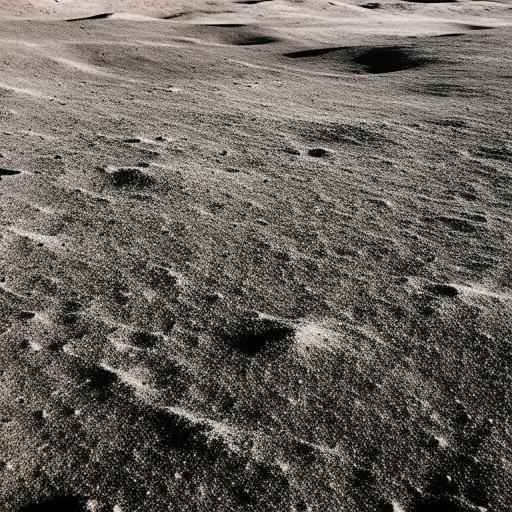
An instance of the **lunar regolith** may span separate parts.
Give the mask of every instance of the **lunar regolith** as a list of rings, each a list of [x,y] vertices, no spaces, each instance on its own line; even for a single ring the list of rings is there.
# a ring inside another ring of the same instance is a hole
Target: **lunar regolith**
[[[512,113],[512,5],[511,1],[317,0],[0,0],[0,512],[508,512],[512,502]]]

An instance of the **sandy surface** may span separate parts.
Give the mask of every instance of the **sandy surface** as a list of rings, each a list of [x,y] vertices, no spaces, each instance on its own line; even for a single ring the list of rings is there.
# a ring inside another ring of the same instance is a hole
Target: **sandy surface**
[[[507,512],[512,500],[511,386],[512,294],[511,2],[463,1],[445,3],[285,0],[259,2],[27,0],[0,0],[0,508],[2,512],[316,511],[321,512]]]

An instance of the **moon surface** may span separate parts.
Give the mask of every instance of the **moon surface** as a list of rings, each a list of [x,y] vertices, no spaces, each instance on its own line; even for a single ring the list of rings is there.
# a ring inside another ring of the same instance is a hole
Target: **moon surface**
[[[512,128],[512,2],[506,1],[385,0],[214,0],[0,0],[0,507],[3,512],[507,512],[512,498]]]

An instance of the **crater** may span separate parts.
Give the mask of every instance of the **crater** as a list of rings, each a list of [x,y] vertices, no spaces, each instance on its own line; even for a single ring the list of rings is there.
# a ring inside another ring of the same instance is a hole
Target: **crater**
[[[375,74],[387,73],[401,71],[418,67],[423,66],[429,62],[426,58],[416,55],[414,51],[410,48],[404,47],[377,47],[366,50],[354,58],[354,62],[365,67],[368,73]]]
[[[425,57],[412,47],[398,46],[366,47],[360,46],[354,47],[332,47],[312,49],[283,54],[284,56],[294,59],[310,59],[319,58],[322,62],[341,65],[354,72],[363,71],[372,74],[378,74],[396,72],[423,66],[433,61],[433,59]]]

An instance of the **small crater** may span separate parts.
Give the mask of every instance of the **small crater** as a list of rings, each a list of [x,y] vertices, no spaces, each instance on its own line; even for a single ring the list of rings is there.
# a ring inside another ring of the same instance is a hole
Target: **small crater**
[[[442,216],[438,217],[439,221],[447,226],[452,230],[467,233],[473,233],[476,231],[476,227],[472,223],[467,220],[461,218],[455,217]]]
[[[366,468],[357,468],[354,472],[354,482],[356,486],[364,487],[371,486],[375,485],[376,479],[375,473],[371,470]]]
[[[227,329],[222,338],[235,350],[249,357],[253,357],[263,352],[276,351],[280,351],[287,348],[293,339],[295,332],[290,326],[276,320],[262,318],[264,319],[249,319],[237,325]]]
[[[315,158],[323,158],[328,157],[329,153],[326,149],[320,148],[311,148],[313,149],[308,150],[308,155]]]
[[[258,35],[250,36],[241,38],[237,41],[232,44],[239,46],[243,46],[264,45],[280,41],[278,38],[270,36]]]
[[[451,298],[456,297],[459,293],[456,287],[446,284],[436,284],[428,287],[427,290],[431,293],[438,296],[443,297]]]
[[[165,20],[168,20],[177,18],[185,16],[191,13],[187,12],[179,12],[181,13],[177,13],[169,15],[164,16],[159,19]]]
[[[142,188],[152,186],[155,182],[153,177],[136,168],[121,168],[109,174],[110,181],[114,187],[118,188],[129,187],[138,187]]]
[[[73,301],[68,301],[62,305],[58,313],[58,317],[59,321],[65,325],[70,325],[75,324],[78,320],[80,311],[82,307],[80,303]]]
[[[133,333],[130,337],[130,343],[134,346],[138,348],[150,349],[157,345],[161,340],[160,336],[146,331],[140,331]]]
[[[416,55],[412,48],[402,47],[375,47],[364,51],[354,58],[354,62],[365,67],[367,72],[373,74],[378,74],[402,71],[423,66],[430,61],[426,58]]]
[[[236,502],[244,507],[253,506],[257,504],[257,499],[253,495],[249,489],[242,485],[238,485],[233,488],[233,494]]]
[[[431,495],[427,495],[425,496],[421,496],[416,502],[415,507],[411,510],[414,512],[474,512],[476,507],[473,507],[452,496],[446,495],[437,496]]]
[[[180,286],[180,275],[175,273],[170,269],[162,266],[154,265],[147,269],[146,274],[148,283],[153,289],[160,290],[165,293],[169,294],[175,292]]]
[[[433,124],[440,126],[442,126],[454,128],[463,128],[468,126],[468,122],[462,119],[452,118],[447,118],[445,119],[441,119],[437,121],[436,120]]]
[[[232,24],[226,23],[201,25],[204,36],[210,40],[224,45],[241,46],[264,45],[281,41],[281,39],[271,32],[262,31],[257,27],[253,27],[235,23]]]
[[[311,506],[310,508],[307,503],[303,500],[299,500],[295,506],[295,510],[296,508],[297,512],[307,512],[311,510]]]
[[[429,305],[423,305],[418,308],[420,314],[426,317],[430,317],[434,315],[436,313],[436,309],[433,306]]]
[[[239,28],[247,26],[245,24],[235,23],[216,23],[214,24],[208,24],[207,26],[215,27],[230,28]]]
[[[475,152],[477,156],[508,162],[512,162],[512,150],[506,147],[502,146],[480,146]]]
[[[213,292],[215,293],[210,293],[205,295],[205,299],[208,303],[213,304],[223,299],[223,295],[222,294],[218,292]]]
[[[479,196],[475,193],[466,191],[463,191],[459,193],[459,196],[463,199],[467,201],[474,201],[478,200]]]
[[[118,382],[118,376],[112,371],[101,366],[88,366],[80,368],[80,373],[88,386],[97,391],[104,392],[110,389],[114,384]]]
[[[65,20],[68,22],[88,21],[111,18],[110,17],[115,13],[103,13],[95,15],[94,15],[87,17],[83,17]]]
[[[21,171],[13,170],[5,168],[0,168],[0,177],[5,176],[11,176],[21,174]]]
[[[367,201],[374,205],[383,208],[391,208],[391,204],[387,200],[379,198],[371,198]]]
[[[35,316],[35,312],[29,311],[20,311],[18,314],[18,318],[21,320],[29,320],[34,318]]]
[[[424,83],[415,91],[424,94],[441,97],[450,97],[454,96],[459,97],[475,97],[481,95],[481,91],[479,89],[468,87],[462,84],[440,83]]]
[[[487,217],[485,215],[477,213],[478,214],[469,214],[465,216],[469,217],[467,218],[475,222],[483,223],[487,223],[488,221]]]
[[[141,139],[139,138],[127,138],[122,141],[125,143],[132,144],[136,144],[141,142]]]
[[[412,3],[452,3],[458,1],[456,0],[404,0],[404,1]]]
[[[312,49],[293,52],[288,53],[284,54],[286,57],[296,59],[307,58],[321,56],[331,53],[336,52],[347,49],[347,47],[327,47],[329,48]]]
[[[401,507],[400,507],[394,502],[390,501],[386,499],[380,499],[378,505],[378,512],[397,512],[402,511]]]
[[[235,502],[241,505],[244,510],[284,510],[288,508],[283,505],[289,499],[289,495],[290,484],[283,472],[274,467],[261,463],[247,465],[242,479],[235,484],[232,489],[233,495]]]
[[[170,448],[183,450],[206,449],[207,438],[206,437],[208,429],[205,425],[194,423],[170,411],[162,410],[154,410],[148,416],[148,418],[154,426],[162,442]]]

